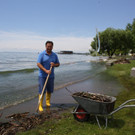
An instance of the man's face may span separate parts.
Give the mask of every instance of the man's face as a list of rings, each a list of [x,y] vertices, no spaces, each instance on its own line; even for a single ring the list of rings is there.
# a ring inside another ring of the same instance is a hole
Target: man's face
[[[47,43],[46,46],[46,51],[49,53],[51,53],[53,48],[53,45],[51,43]]]

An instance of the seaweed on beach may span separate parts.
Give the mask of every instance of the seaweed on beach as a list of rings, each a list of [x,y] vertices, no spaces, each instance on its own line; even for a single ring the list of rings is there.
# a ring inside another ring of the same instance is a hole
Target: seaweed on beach
[[[114,62],[114,64],[123,64],[130,63],[130,61],[129,60],[125,58],[126,59],[120,59]]]
[[[21,131],[25,131],[33,128],[37,126],[38,125],[42,124],[46,120],[53,118],[54,119],[59,119],[61,118],[59,114],[57,113],[64,110],[62,109],[57,109],[59,110],[55,110],[47,111],[37,115],[38,114],[30,114],[29,112],[21,113],[13,114],[9,116],[5,117],[12,119],[8,122],[4,123],[0,123],[0,135],[14,135],[18,132]]]
[[[111,102],[111,97],[104,95],[94,93],[84,92],[77,92],[72,95],[77,96],[78,96],[90,99],[101,102]]]

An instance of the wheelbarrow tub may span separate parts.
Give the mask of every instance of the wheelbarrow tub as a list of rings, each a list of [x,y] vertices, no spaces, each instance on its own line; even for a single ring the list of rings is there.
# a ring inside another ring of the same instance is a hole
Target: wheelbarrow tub
[[[111,96],[112,97],[108,96],[109,97],[111,98],[111,102],[102,102],[90,99],[91,98],[86,98],[79,96],[77,96],[73,94],[72,96],[85,111],[90,114],[94,114],[95,116],[95,114],[100,115],[106,115],[112,112],[114,109],[116,98]]]

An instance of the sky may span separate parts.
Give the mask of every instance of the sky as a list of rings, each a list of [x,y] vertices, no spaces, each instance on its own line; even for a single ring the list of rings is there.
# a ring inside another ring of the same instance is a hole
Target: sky
[[[54,51],[69,50],[76,52],[88,52],[90,48],[90,44],[96,34],[96,27],[100,31],[104,31],[106,28],[111,27],[118,29],[125,29],[127,23],[131,23],[135,17],[135,0],[0,0],[0,52],[5,51],[40,51],[44,50],[44,45],[47,40],[50,40],[54,42]]]

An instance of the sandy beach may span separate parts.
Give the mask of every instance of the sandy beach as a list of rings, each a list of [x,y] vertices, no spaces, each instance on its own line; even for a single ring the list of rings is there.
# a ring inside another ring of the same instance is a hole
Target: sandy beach
[[[117,80],[108,76],[104,73],[100,73],[94,77],[90,77],[90,78],[79,82],[74,84],[68,85],[67,88],[72,92],[84,91],[88,91],[97,93],[106,94],[112,96],[117,96],[118,94],[122,89],[122,87]],[[21,113],[26,112],[35,113],[36,111],[37,104],[38,102],[38,98],[34,98],[34,99],[27,101],[24,102],[17,105],[12,106],[4,109],[2,110],[0,110],[0,113],[2,113],[2,117],[0,118],[0,122],[4,122],[9,120],[5,118],[7,116],[16,113]],[[51,103],[51,108],[52,110],[60,108],[63,108],[72,107],[76,105],[76,103],[69,92],[64,88],[60,88],[60,89],[55,90],[52,96]],[[45,108],[45,99],[44,101],[44,110]],[[37,89],[36,87],[33,89]]]

